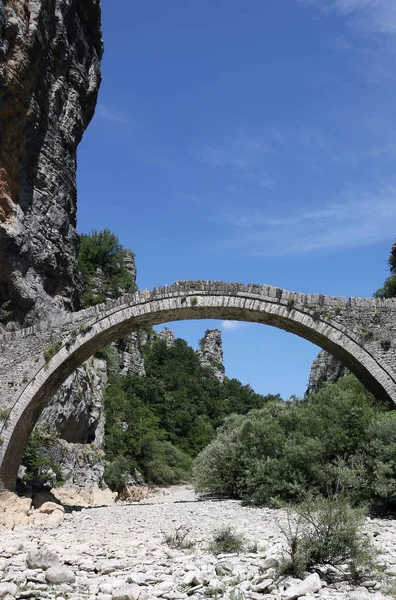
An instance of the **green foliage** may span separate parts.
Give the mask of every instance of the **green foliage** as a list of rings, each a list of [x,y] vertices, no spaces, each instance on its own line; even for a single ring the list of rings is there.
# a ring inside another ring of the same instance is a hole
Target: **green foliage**
[[[7,425],[8,422],[10,417],[11,409],[9,408],[0,408],[0,421]]]
[[[113,461],[106,461],[105,463],[104,478],[107,484],[112,490],[119,491],[128,478],[128,474],[133,471],[134,465],[127,457],[123,456],[116,456]]]
[[[61,347],[62,346],[62,342],[58,340],[54,345],[44,350],[43,355],[45,362],[48,363],[51,358],[56,354]]]
[[[13,317],[13,312],[14,311],[10,310],[11,306],[11,299],[0,304],[0,324],[4,324],[10,321]]]
[[[25,478],[28,479],[38,476],[40,472],[40,467],[50,467],[56,474],[58,482],[61,481],[61,475],[57,466],[48,459],[45,456],[54,443],[59,437],[56,431],[52,430],[49,425],[45,425],[40,428],[36,428],[31,435],[22,460],[22,464],[27,468]],[[45,475],[40,475],[40,477],[45,477]]]
[[[173,483],[190,478],[192,457],[196,456],[214,437],[216,428],[222,424],[225,416],[236,411],[244,412],[264,404],[269,398],[255,394],[249,386],[244,386],[236,380],[226,379],[223,384],[212,377],[210,369],[202,367],[197,353],[183,340],[177,339],[171,348],[162,340],[157,338],[146,350],[145,359],[146,377],[117,375],[118,369],[114,351],[110,348],[103,350],[101,356],[108,360],[110,365],[110,380],[105,399],[106,425],[105,446],[108,465],[106,480],[110,487],[117,488],[116,483],[110,483],[111,469],[116,469],[117,465],[109,466],[120,456],[129,458],[131,469],[137,468],[149,483]]]
[[[326,496],[338,490],[340,486],[355,504],[365,502],[376,512],[396,511],[396,412],[387,412],[361,385],[352,375],[334,384],[326,386],[308,399],[285,403],[275,398],[260,409],[251,411],[248,415],[233,415],[228,417],[214,440],[196,458],[193,471],[197,491],[212,490],[242,499],[249,503],[275,505],[280,501],[297,503],[303,501],[308,492]]]
[[[295,298],[291,296],[290,296],[287,301],[287,305],[289,309],[292,309],[294,307],[295,303]]]
[[[382,287],[374,293],[374,298],[389,298],[396,297],[396,253],[391,252],[390,256],[388,260],[388,264],[390,269],[390,275],[385,281]]]
[[[282,572],[287,572],[297,577],[303,578],[305,572],[319,566],[330,565],[336,568],[342,568],[345,578],[354,579],[365,571],[373,569],[375,553],[368,539],[361,534],[364,518],[364,513],[363,509],[352,508],[347,498],[341,495],[334,495],[326,498],[307,498],[303,503],[296,507],[293,515],[289,510],[287,524],[281,528],[288,544],[287,557],[281,568]]]
[[[215,531],[209,546],[209,551],[214,554],[227,553],[237,553],[242,552],[244,548],[245,540],[242,536],[235,532],[233,528],[229,526],[224,526]]]
[[[116,298],[122,293],[127,293],[136,291],[136,286],[128,270],[123,266],[126,253],[115,234],[111,233],[109,229],[98,231],[94,230],[89,234],[83,234],[80,239],[80,247],[78,257],[78,264],[81,275],[83,287],[83,306],[91,306],[106,301],[107,297]],[[95,289],[98,277],[98,268],[101,272],[102,285],[100,289]]]

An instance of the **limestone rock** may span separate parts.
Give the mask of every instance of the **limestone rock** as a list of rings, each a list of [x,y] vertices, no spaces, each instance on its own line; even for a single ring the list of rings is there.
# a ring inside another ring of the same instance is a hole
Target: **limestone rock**
[[[48,406],[43,411],[37,424],[39,427],[48,424],[59,433],[59,437],[70,443],[88,444],[94,443],[102,449],[104,434],[103,396],[108,380],[106,361],[90,358],[69,377],[55,395]]]
[[[150,495],[150,491],[148,485],[134,485],[124,484],[119,492],[118,497],[119,500],[123,500],[127,502],[138,502],[144,499],[147,499]]]
[[[100,81],[100,61],[103,50],[101,37],[99,0],[86,0],[72,3],[61,0],[16,0],[0,3],[0,121],[2,125],[0,155],[0,244],[3,252],[0,273],[0,302],[11,299],[14,318],[27,324],[46,317],[51,309],[79,307],[79,290],[76,267],[76,252],[78,241],[76,230],[76,149],[93,115]]]
[[[200,347],[198,353],[202,366],[206,367],[211,370],[215,378],[222,382],[224,379],[223,356],[221,332],[217,329],[212,330],[207,330],[200,342]]]
[[[57,568],[60,564],[59,557],[57,553],[50,550],[45,546],[40,549],[29,550],[26,559],[27,565],[29,569],[39,569],[46,570],[50,568]]]
[[[47,514],[51,514],[55,511],[59,511],[63,513],[65,512],[64,508],[62,505],[52,502],[45,502],[40,506],[39,511],[41,513]]]
[[[78,489],[61,487],[54,490],[54,494],[63,505],[68,506],[80,506],[84,507],[91,506],[101,506],[114,504],[117,493],[113,492],[109,489],[101,489],[95,485],[91,487]]]
[[[0,524],[8,529],[13,529],[17,527],[22,527],[28,524],[29,520],[28,514],[31,508],[32,502],[30,498],[21,498],[11,492],[4,491],[0,493]]]
[[[287,588],[282,596],[284,600],[297,600],[299,597],[318,592],[322,587],[322,583],[317,573],[315,573],[310,575],[300,583],[294,584]]]
[[[158,337],[159,339],[164,341],[167,347],[171,347],[174,345],[175,337],[174,331],[167,327],[166,327],[158,333]]]
[[[74,572],[68,567],[61,565],[57,566],[50,567],[47,571],[46,569],[45,577],[48,583],[55,584],[69,584],[74,583],[76,578]]]
[[[7,598],[7,596],[14,597],[17,595],[19,590],[15,584],[11,582],[5,582],[1,583],[0,581],[0,598]]]
[[[60,439],[52,443],[50,448],[46,447],[42,450],[43,458],[50,459],[52,463],[58,467],[66,486],[87,487],[99,486],[103,485],[103,472],[104,416],[103,397],[108,382],[106,361],[91,358],[70,377],[66,381],[51,401],[50,405],[43,411],[36,428],[41,428],[48,424],[52,430],[59,432]]]
[[[311,367],[307,394],[316,393],[325,382],[334,383],[349,373],[348,369],[328,352],[322,350],[314,360]]]
[[[120,359],[120,372],[124,375],[135,375],[143,377],[146,375],[143,356],[141,352],[141,339],[140,332],[134,332],[114,344]]]
[[[141,597],[142,589],[141,587],[135,584],[131,584],[133,585],[126,586],[114,591],[113,594],[113,600],[137,600]]]

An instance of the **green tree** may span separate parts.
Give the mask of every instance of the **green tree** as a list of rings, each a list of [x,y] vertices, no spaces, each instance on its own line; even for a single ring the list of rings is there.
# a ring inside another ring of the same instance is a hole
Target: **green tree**
[[[124,263],[126,255],[126,251],[118,240],[117,236],[108,229],[101,231],[94,230],[89,234],[81,234],[80,239],[80,246],[78,256],[78,265],[81,275],[83,287],[83,305],[88,306],[104,302],[108,297],[115,298],[121,294],[136,291],[136,285]],[[101,288],[97,289],[99,279],[101,279]]]
[[[382,287],[374,293],[374,297],[379,298],[389,298],[396,297],[396,244],[393,244],[390,256],[388,260],[388,263],[390,271],[390,275],[385,281]]]

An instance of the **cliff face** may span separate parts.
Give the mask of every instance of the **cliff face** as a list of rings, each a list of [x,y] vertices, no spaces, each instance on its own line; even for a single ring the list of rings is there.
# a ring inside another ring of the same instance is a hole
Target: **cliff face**
[[[334,383],[344,376],[348,374],[348,369],[328,352],[322,350],[315,359],[312,364],[310,374],[307,394],[316,393],[324,383]]]
[[[11,300],[14,320],[28,324],[45,315],[51,307],[78,308],[79,294],[76,264],[77,237],[76,228],[76,149],[93,115],[100,83],[100,61],[103,50],[101,36],[99,0],[3,0],[0,6],[0,242],[1,251],[0,272],[0,303]]]
[[[200,349],[197,351],[201,361],[202,366],[209,368],[212,372],[214,377],[221,382],[224,380],[223,353],[221,332],[217,329],[212,330],[207,330],[200,342]]]

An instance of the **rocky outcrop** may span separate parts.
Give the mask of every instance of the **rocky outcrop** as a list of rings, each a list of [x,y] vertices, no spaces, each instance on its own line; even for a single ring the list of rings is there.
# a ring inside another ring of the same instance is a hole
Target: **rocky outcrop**
[[[49,460],[57,469],[66,486],[86,487],[102,486],[104,470],[103,462],[104,430],[105,421],[104,412],[104,396],[108,380],[107,373],[107,366],[105,361],[91,358],[70,377],[66,381],[55,395],[50,404],[43,412],[36,426],[40,429],[49,425],[51,429],[59,435],[59,439],[51,443],[50,447],[42,448],[43,458]]]
[[[223,354],[221,332],[217,329],[212,330],[206,330],[206,331],[203,337],[200,341],[200,347],[198,353],[202,366],[209,368],[212,372],[214,377],[222,382],[224,379]]]
[[[76,149],[93,115],[100,81],[100,61],[103,50],[101,36],[99,0],[66,1],[62,0],[4,0],[0,5],[0,243],[1,250],[0,271],[0,304],[10,300],[14,320],[28,324],[46,316],[51,307],[72,309],[79,307],[79,291],[76,261],[78,238],[76,231]]]
[[[348,369],[339,361],[326,351],[322,350],[315,359],[312,364],[310,374],[307,394],[315,393],[326,383],[334,383],[349,373]]]
[[[167,347],[172,347],[174,344],[175,340],[175,336],[174,332],[170,328],[166,327],[158,333],[158,338],[163,341],[164,341]]]
[[[141,350],[141,346],[142,342],[140,332],[134,332],[115,343],[114,346],[118,354],[120,363],[120,373],[123,375],[130,375],[145,376],[146,374],[143,356]]]
[[[108,380],[106,362],[102,360],[91,358],[70,377],[65,382],[53,398],[50,404],[43,412],[36,426],[41,427],[45,424],[50,424],[51,428],[57,431],[60,437],[67,442],[81,444],[95,443],[99,447],[103,447],[104,429],[103,399]]]

